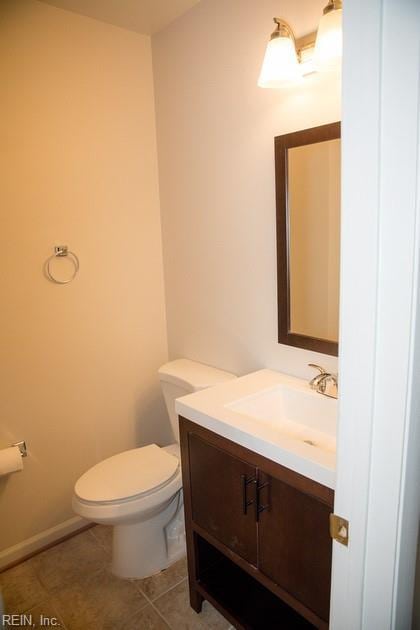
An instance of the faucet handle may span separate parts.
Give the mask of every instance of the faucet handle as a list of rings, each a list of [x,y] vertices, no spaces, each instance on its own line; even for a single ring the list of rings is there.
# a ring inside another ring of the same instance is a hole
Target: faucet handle
[[[319,371],[320,375],[327,374],[328,372],[323,367],[313,363],[309,363],[308,366],[316,369]]]
[[[316,364],[311,363],[307,366],[317,369],[319,373],[312,378],[309,382],[310,387],[315,390],[319,393],[332,398],[338,398],[338,375],[329,373],[325,368]]]

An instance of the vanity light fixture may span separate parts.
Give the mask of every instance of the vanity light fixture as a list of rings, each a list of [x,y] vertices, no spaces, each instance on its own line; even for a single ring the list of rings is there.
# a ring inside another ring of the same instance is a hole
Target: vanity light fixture
[[[329,0],[328,5],[324,8],[322,17],[319,24],[314,53],[314,66],[317,71],[329,71],[339,69],[341,64],[342,50],[342,0]]]
[[[339,69],[341,63],[342,45],[342,0],[329,0],[328,5],[324,8],[318,31],[296,40],[292,29],[286,21],[280,18],[274,18],[276,28],[272,34],[267,46],[258,82],[259,86],[265,88],[280,88],[298,81],[305,75],[315,71],[326,71]]]
[[[265,88],[277,88],[282,87],[288,83],[298,80],[301,76],[301,71],[299,65],[294,34],[290,26],[283,20],[279,18],[273,18],[277,28],[273,32],[267,45],[266,51],[258,83],[259,86]]]

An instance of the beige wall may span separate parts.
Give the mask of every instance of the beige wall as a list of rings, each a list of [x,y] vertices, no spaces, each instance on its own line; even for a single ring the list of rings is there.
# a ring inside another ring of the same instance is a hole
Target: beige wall
[[[169,345],[170,357],[185,356],[240,373],[264,366],[307,377],[312,373],[306,365],[311,359],[335,370],[337,360],[277,344],[274,161],[273,139],[276,135],[340,120],[340,86],[336,78],[311,76],[300,86],[283,90],[264,90],[257,87],[257,80],[267,40],[273,27],[272,16],[279,15],[289,21],[298,36],[313,31],[317,25],[326,0],[286,0],[279,5],[278,0],[202,0],[199,4],[152,39],[158,133],[159,167]]]
[[[150,39],[31,0],[11,0],[0,5],[1,146],[0,231],[1,308],[0,313],[0,447],[19,439],[26,439],[30,453],[23,472],[0,480],[0,549],[4,549],[73,516],[70,503],[73,483],[84,470],[109,454],[149,441],[166,442],[170,439],[169,426],[159,390],[156,369],[167,359]],[[55,244],[67,244],[80,256],[80,272],[75,282],[66,286],[55,286],[42,276],[42,265]]]

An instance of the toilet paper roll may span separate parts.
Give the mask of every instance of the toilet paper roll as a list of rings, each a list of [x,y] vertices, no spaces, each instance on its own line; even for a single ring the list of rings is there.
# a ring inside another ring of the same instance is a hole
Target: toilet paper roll
[[[13,472],[21,471],[23,468],[23,463],[21,453],[18,447],[14,446],[7,448],[0,450],[0,476],[9,474]]]

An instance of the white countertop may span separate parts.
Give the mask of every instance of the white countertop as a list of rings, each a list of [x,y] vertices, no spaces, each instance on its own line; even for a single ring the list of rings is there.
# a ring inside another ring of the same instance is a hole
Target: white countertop
[[[313,391],[306,381],[270,370],[261,370],[250,374],[180,398],[176,402],[176,413],[211,431],[290,469],[333,489],[335,485],[335,442],[337,407],[337,401],[326,397]],[[253,402],[262,393],[266,393],[269,402],[272,391],[276,394],[280,389],[289,391],[297,401],[304,400],[303,408],[308,422],[299,419],[300,425],[285,418],[286,409],[273,408],[271,421],[261,419],[238,410],[252,408]],[[292,436],[282,427],[286,426],[305,428],[312,434],[324,437],[323,447],[314,446]],[[276,413],[281,424],[277,425]]]

